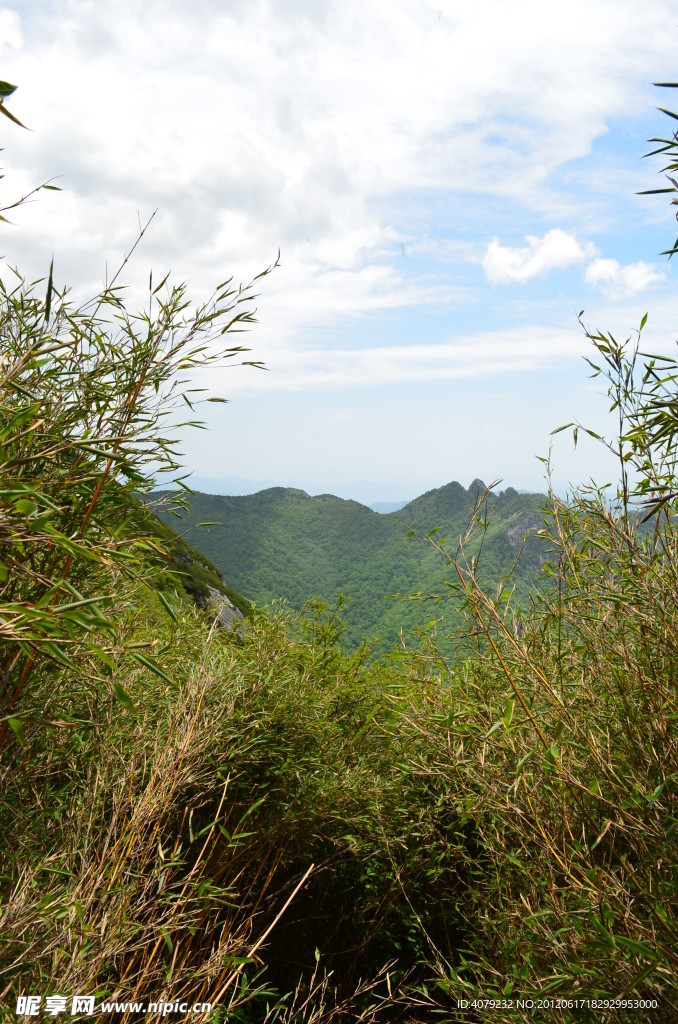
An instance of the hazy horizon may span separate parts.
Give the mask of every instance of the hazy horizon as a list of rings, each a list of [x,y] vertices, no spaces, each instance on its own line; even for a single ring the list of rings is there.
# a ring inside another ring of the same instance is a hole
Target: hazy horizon
[[[478,476],[466,481],[450,479],[405,495],[399,493],[396,485],[387,483],[377,486],[369,481],[357,481],[337,486],[320,486],[316,483],[305,481],[284,482],[267,479],[261,480],[227,477],[220,480],[200,477],[185,479],[186,484],[193,490],[205,494],[232,497],[248,496],[273,488],[289,488],[303,491],[312,497],[328,494],[347,500],[353,500],[369,507],[382,504],[402,506],[432,490],[436,490],[456,482],[467,490]],[[520,493],[533,493],[546,494],[547,486],[534,488],[515,486],[505,481],[499,481],[493,490],[499,493],[513,486]],[[157,490],[166,490],[165,486],[157,481]],[[489,486],[495,481],[487,480],[483,483]]]

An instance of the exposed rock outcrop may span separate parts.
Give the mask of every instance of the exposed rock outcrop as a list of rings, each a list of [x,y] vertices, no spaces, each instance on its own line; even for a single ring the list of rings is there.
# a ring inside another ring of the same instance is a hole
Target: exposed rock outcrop
[[[523,547],[523,557],[542,564],[545,559],[543,542],[537,535],[537,530],[543,527],[543,517],[539,513],[529,510],[525,510],[515,515],[505,528],[505,535],[512,550],[516,553]]]
[[[199,604],[214,615],[220,628],[241,630],[244,619],[242,612],[233,604],[227,596],[214,587],[208,586],[208,597],[202,600]]]

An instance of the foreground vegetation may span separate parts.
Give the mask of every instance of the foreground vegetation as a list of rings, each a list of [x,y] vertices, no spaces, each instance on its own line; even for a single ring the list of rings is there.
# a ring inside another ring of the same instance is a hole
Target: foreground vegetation
[[[0,1005],[12,1018],[19,995],[90,994],[100,1000],[212,1003],[187,1019],[238,1022],[573,1020],[678,1019],[678,846],[677,765],[678,586],[675,362],[641,355],[591,331],[593,373],[606,375],[620,427],[609,443],[619,454],[620,484],[615,498],[594,489],[548,500],[543,527],[547,582],[521,610],[514,608],[510,574],[498,591],[483,588],[474,515],[454,557],[432,535],[425,540],[448,571],[439,598],[457,604],[465,626],[454,661],[447,660],[433,627],[421,629],[420,646],[374,660],[367,644],[349,653],[342,644],[341,607],[311,601],[304,613],[250,614],[244,630],[220,631],[189,593],[209,585],[211,566],[199,560],[187,591],[182,550],[137,497],[151,489],[151,469],[175,470],[173,410],[183,405],[181,377],[200,361],[242,356],[242,348],[222,348],[230,326],[252,320],[252,290],[222,286],[213,303],[187,316],[184,289],[151,285],[148,311],[133,319],[112,287],[86,308],[74,310],[49,276],[38,295],[20,279],[2,289],[0,387],[0,636],[2,644],[0,903]],[[109,1016],[115,1021],[160,1020],[163,1014],[121,1009]],[[629,1008],[628,1000],[656,1000],[657,1009]],[[640,531],[636,508],[649,517]]]

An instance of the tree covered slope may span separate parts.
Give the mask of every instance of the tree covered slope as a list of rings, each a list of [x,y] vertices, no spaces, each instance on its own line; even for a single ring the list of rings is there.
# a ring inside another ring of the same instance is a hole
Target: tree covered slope
[[[182,522],[160,508],[159,514],[186,535],[192,545],[209,557],[232,586],[261,606],[282,598],[298,609],[314,595],[333,602],[340,592],[352,599],[345,609],[348,640],[356,644],[364,636],[393,644],[402,630],[408,635],[424,619],[444,620],[439,629],[452,628],[458,623],[458,611],[447,610],[444,599],[453,580],[443,556],[421,538],[436,529],[431,539],[438,544],[446,538],[445,547],[453,556],[470,523],[480,518],[482,527],[465,549],[466,557],[477,556],[479,577],[492,586],[510,573],[522,548],[522,553],[512,575],[516,601],[524,600],[544,558],[544,547],[535,533],[541,525],[540,508],[546,499],[542,494],[519,494],[514,490],[488,491],[478,479],[467,489],[455,482],[427,492],[393,513],[379,514],[364,505],[327,494],[314,496],[293,488],[271,488],[253,495],[233,497],[196,493],[188,497],[188,506]],[[430,611],[403,597],[419,591],[439,593],[441,598]]]

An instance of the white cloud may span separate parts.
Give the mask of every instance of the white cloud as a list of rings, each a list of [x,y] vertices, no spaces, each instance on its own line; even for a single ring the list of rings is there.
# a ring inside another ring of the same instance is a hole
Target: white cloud
[[[582,244],[572,235],[560,229],[551,229],[542,237],[526,236],[527,245],[523,247],[515,247],[503,246],[496,237],[490,243],[482,262],[483,268],[488,279],[493,283],[525,282],[533,278],[547,273],[552,269],[563,268],[575,263],[582,262],[596,251],[591,243]]]
[[[596,258],[586,269],[585,278],[587,283],[599,287],[606,297],[614,299],[620,299],[630,297],[639,293],[652,283],[666,279],[666,274],[652,265],[641,261],[632,264],[620,265],[616,259],[610,258]]]
[[[532,325],[498,331],[476,332],[459,340],[433,344],[420,343],[354,348],[328,348],[317,345],[282,345],[270,350],[266,358],[267,373],[251,371],[234,373],[227,369],[221,378],[219,370],[202,371],[197,376],[232,396],[276,392],[312,391],[330,388],[367,388],[392,384],[435,382],[458,379],[479,379],[554,367],[585,353],[589,343],[574,322],[572,328],[544,328]]]
[[[0,12],[0,53],[4,48],[19,49],[22,44],[21,20],[17,12],[9,9],[2,9]]]
[[[3,140],[9,183],[36,184],[60,173],[65,193],[17,215],[9,258],[37,274],[47,266],[53,250],[74,283],[95,284],[133,236],[138,209],[143,220],[157,206],[161,211],[141,253],[158,270],[170,266],[205,290],[228,269],[245,277],[278,251],[303,263],[310,288],[328,265],[358,273],[367,264],[388,265],[397,234],[405,245],[419,239],[416,221],[408,232],[396,223],[398,196],[426,191],[426,201],[462,193],[506,199],[526,210],[545,208],[549,175],[566,163],[586,155],[610,118],[648,110],[650,77],[667,73],[674,56],[673,22],[664,0],[648,0],[641,8],[631,0],[570,0],[567,20],[539,0],[462,5],[456,0],[346,0],[341,5],[324,0],[197,0],[188,6],[175,0],[112,0],[104,5],[88,0],[23,0],[2,10],[4,76],[20,86],[12,107],[34,131]],[[501,264],[501,250],[493,256],[505,273],[528,273],[521,264]],[[537,260],[567,258],[562,244],[560,256],[528,253]]]

